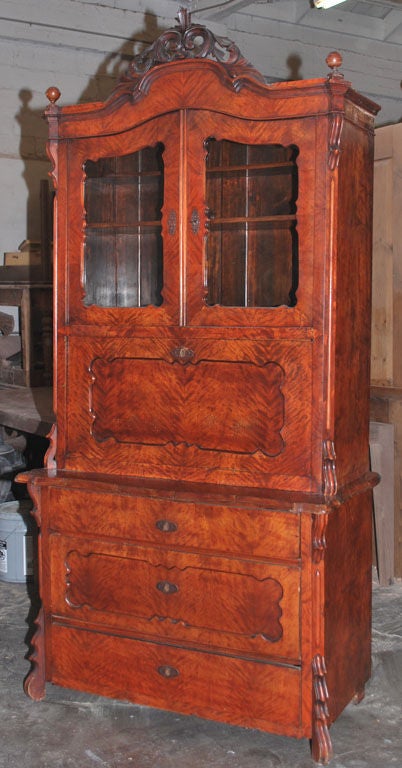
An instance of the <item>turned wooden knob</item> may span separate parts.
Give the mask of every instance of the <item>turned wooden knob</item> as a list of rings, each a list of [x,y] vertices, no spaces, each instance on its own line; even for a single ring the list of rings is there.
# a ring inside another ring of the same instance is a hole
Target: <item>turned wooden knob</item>
[[[342,64],[343,59],[340,53],[336,51],[332,51],[334,52],[329,53],[327,57],[326,58],[326,62],[329,68],[336,71]]]
[[[46,96],[51,103],[55,104],[58,99],[60,98],[61,94],[60,90],[55,86],[52,86],[48,88],[46,92]]]

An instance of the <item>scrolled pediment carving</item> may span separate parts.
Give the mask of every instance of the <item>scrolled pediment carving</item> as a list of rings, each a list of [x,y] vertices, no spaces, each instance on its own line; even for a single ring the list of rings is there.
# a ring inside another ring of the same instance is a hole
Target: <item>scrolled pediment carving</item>
[[[191,23],[191,14],[187,9],[181,8],[178,13],[178,25],[162,33],[155,42],[134,57],[129,67],[126,77],[135,80],[147,73],[152,67],[163,64],[183,59],[212,59],[224,65],[232,78],[248,74],[263,84],[264,78],[243,56],[236,44],[227,38],[217,37],[205,26]]]

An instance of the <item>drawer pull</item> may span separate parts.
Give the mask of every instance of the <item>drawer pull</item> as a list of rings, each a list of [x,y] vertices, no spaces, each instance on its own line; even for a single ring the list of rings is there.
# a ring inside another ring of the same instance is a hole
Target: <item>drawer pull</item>
[[[158,520],[156,523],[156,528],[161,531],[164,532],[172,532],[177,531],[178,526],[177,525],[177,524],[171,521],[167,520]]]
[[[167,665],[163,665],[158,667],[158,673],[163,677],[167,679],[173,678],[178,676],[179,675],[179,671],[175,668]]]
[[[161,592],[165,594],[172,594],[178,592],[179,588],[176,584],[168,582],[169,581],[162,581],[157,583],[157,589]]]

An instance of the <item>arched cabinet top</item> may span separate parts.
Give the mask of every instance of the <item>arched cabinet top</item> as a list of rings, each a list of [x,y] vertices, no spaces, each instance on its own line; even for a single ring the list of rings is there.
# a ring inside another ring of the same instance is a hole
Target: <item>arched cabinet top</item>
[[[236,45],[225,38],[215,37],[211,31],[199,24],[191,24],[190,14],[181,8],[178,26],[165,32],[150,46],[136,56],[106,101],[68,106],[58,106],[60,91],[54,85],[46,91],[50,103],[45,112],[49,125],[49,135],[51,139],[122,133],[156,116],[177,110],[201,109],[258,120],[282,119],[323,114],[344,109],[345,99],[371,116],[378,111],[377,105],[354,91],[337,68],[342,60],[339,53],[333,52],[326,59],[331,71],[325,78],[265,84],[264,77],[244,58]]]

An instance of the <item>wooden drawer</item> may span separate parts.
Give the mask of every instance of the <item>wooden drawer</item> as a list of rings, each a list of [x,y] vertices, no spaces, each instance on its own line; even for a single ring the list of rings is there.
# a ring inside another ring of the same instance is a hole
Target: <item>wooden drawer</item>
[[[253,561],[162,550],[153,548],[98,541],[94,543],[53,534],[50,538],[51,613],[69,617],[74,622],[88,622],[97,626],[125,629],[157,638],[169,639],[182,643],[234,650],[256,656],[285,658],[295,663],[300,660],[299,619],[300,572],[296,566],[269,564]]]
[[[279,509],[255,509],[206,503],[183,502],[152,497],[121,494],[112,491],[103,493],[71,489],[69,490],[50,488],[43,491],[49,494],[48,504],[43,503],[43,517],[51,530],[100,538],[147,542],[165,547],[193,549],[200,551],[214,551],[236,555],[243,554],[257,558],[296,560],[300,557],[300,517],[296,513]]]
[[[60,685],[184,713],[295,736],[309,735],[301,732],[301,670],[295,668],[188,650],[181,648],[71,628],[56,622],[51,628],[52,656],[48,655],[47,678]]]

